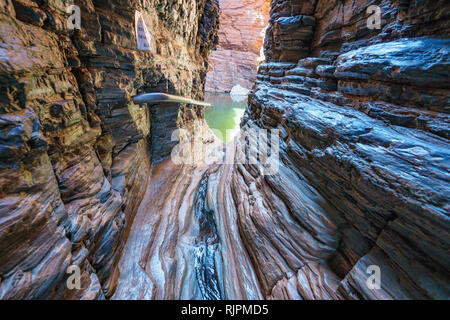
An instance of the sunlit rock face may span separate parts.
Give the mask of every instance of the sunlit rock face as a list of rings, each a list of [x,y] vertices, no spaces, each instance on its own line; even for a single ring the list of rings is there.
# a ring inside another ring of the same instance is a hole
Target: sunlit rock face
[[[220,0],[219,2],[221,13],[220,19],[219,40],[219,46],[216,51],[210,55],[208,72],[206,80],[206,91],[215,92],[230,92],[234,86],[239,85],[245,88],[250,89],[253,85],[256,78],[257,68],[258,64],[264,60],[262,53],[262,47],[266,28],[268,23],[270,4],[270,0]]]
[[[281,134],[280,149],[281,166],[278,175],[263,176],[256,165],[240,165],[235,167],[231,176],[231,191],[241,238],[247,251],[264,297],[275,299],[431,299],[450,297],[449,223],[450,159],[449,130],[450,56],[449,1],[298,1],[272,0],[271,18],[265,42],[266,62],[259,69],[255,88],[250,94],[248,107],[242,123],[242,128],[278,128]],[[381,5],[381,30],[368,30],[366,8],[373,3]],[[379,290],[367,283],[373,271],[370,266],[380,267],[381,279]]]
[[[125,241],[126,230],[136,212],[146,189],[151,159],[150,149],[159,156],[166,150],[159,145],[176,125],[185,125],[196,117],[202,117],[201,111],[173,106],[165,117],[130,102],[133,95],[143,92],[162,91],[202,99],[207,55],[217,44],[218,6],[214,1],[74,1],[81,8],[81,30],[68,30],[65,1],[6,1],[0,0],[0,150],[0,299],[31,299],[46,298],[91,299],[109,297],[114,291],[119,273],[117,263]],[[154,36],[153,51],[137,50],[135,27],[135,10],[141,11]],[[66,269],[72,265],[79,267],[81,274],[81,289],[68,290]],[[153,114],[158,117],[157,126],[152,121]],[[153,139],[154,135],[163,136],[160,140]]]

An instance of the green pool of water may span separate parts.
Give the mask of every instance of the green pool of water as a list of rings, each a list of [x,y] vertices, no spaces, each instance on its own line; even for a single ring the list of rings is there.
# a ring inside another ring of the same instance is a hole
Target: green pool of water
[[[232,100],[229,94],[218,94],[206,93],[205,100],[213,105],[205,110],[205,118],[208,125],[214,132],[218,138],[225,142],[230,142],[240,129],[240,120],[244,113],[247,102],[247,99],[239,102]]]

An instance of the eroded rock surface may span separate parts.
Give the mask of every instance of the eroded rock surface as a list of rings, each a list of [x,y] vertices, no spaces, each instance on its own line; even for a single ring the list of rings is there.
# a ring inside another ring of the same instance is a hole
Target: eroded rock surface
[[[232,186],[241,234],[261,286],[263,296],[267,298],[340,299],[381,299],[450,298],[449,229],[450,151],[448,138],[449,106],[450,54],[448,16],[449,4],[444,1],[279,1],[272,2],[271,18],[265,45],[267,62],[260,67],[256,84],[249,98],[249,106],[242,122],[243,128],[279,128],[281,133],[280,154],[282,165],[278,175],[263,176],[258,168],[250,165],[240,165],[233,171]],[[383,14],[381,30],[368,30],[366,8],[372,4],[380,4]],[[366,283],[370,265],[379,266],[381,271],[381,289],[370,289]]]
[[[185,125],[194,118],[203,116],[199,110],[168,106],[173,110],[163,118],[154,110],[132,104],[131,97],[141,92],[160,91],[202,99],[207,54],[217,43],[218,7],[214,1],[79,1],[74,2],[81,8],[81,30],[68,30],[66,9],[68,5],[63,1],[0,0],[0,125],[1,129],[0,144],[0,299],[39,299],[43,298],[90,299],[109,297],[114,292],[119,272],[117,265],[126,237],[125,231],[129,226],[145,193],[151,161],[150,148],[161,159],[164,152],[159,145],[170,139],[171,129],[179,125]],[[154,36],[154,52],[137,50],[135,30],[135,10],[142,12]],[[81,269],[81,289],[69,290],[66,285],[67,271],[71,264]],[[152,123],[152,117],[158,118],[157,124]],[[159,140],[151,138],[155,136],[164,136]]]
[[[150,166],[150,148],[155,161],[166,159],[172,148],[170,134],[177,125],[194,132],[193,122],[203,118],[202,110],[183,106],[152,106],[150,110],[129,104],[129,96],[142,91],[166,91],[201,98],[207,52],[214,46],[217,8],[210,2],[158,1],[146,9],[159,48],[155,54],[134,50],[132,18],[137,4],[113,9],[90,5],[83,7],[90,22],[85,31],[65,34],[61,8],[0,0],[1,40],[1,94],[0,178],[2,190],[0,204],[0,298],[226,299],[446,299],[450,298],[449,218],[450,170],[449,125],[449,1],[273,0],[265,44],[266,62],[260,67],[241,126],[243,130],[279,129],[280,163],[277,173],[265,174],[260,164],[200,163],[176,165],[168,160]],[[65,283],[67,266],[75,264],[82,269],[82,290],[67,290]],[[239,149],[255,151],[258,145],[254,136],[230,143],[227,157],[237,160]],[[381,30],[368,30],[366,8],[374,3],[381,6],[382,16]],[[379,266],[381,274],[380,290],[367,285],[369,266]],[[207,132],[199,138],[208,148],[221,147]]]
[[[219,47],[209,56],[209,64],[205,90],[211,92],[230,92],[233,87],[239,85],[248,89],[252,87],[256,77],[258,64],[265,60],[262,56],[262,47],[269,16],[270,1],[266,0],[246,0],[242,1],[234,0],[219,0],[220,11],[221,9],[219,36]]]

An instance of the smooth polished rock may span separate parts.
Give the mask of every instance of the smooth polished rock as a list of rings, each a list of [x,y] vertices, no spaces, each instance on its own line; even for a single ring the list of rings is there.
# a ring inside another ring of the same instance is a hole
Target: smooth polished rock
[[[382,29],[378,31],[365,30],[361,21],[369,1],[280,1],[273,2],[271,23],[265,45],[266,57],[270,62],[261,66],[256,84],[249,97],[249,104],[241,124],[244,129],[279,129],[281,134],[280,148],[281,166],[278,174],[265,176],[257,165],[243,164],[234,167],[231,188],[237,206],[240,235],[248,251],[264,297],[275,299],[448,299],[450,290],[449,239],[449,143],[446,133],[448,106],[448,27],[439,17],[445,16],[448,4],[423,1],[401,7],[392,1],[383,2],[383,8],[391,10],[390,14],[383,17]],[[314,37],[309,44],[297,42],[297,50],[277,38],[275,20],[298,21],[298,15],[315,15]],[[369,266],[380,267],[382,281],[378,290],[367,285]],[[312,13],[307,7],[294,12],[294,3],[301,7],[306,2],[316,10]],[[335,83],[334,87],[321,85],[326,78]],[[427,8],[428,16],[416,8]],[[411,24],[408,29],[401,26],[406,21]],[[279,62],[292,62],[289,67]]]
[[[130,225],[145,192],[151,161],[150,138],[161,135],[162,128],[152,128],[149,109],[131,104],[131,97],[141,92],[161,91],[202,99],[205,70],[205,59],[217,44],[218,8],[215,1],[170,1],[164,10],[159,12],[156,3],[147,3],[144,7],[136,2],[101,2],[81,1],[81,31],[67,30],[66,4],[60,0],[38,3],[30,0],[2,1],[0,5],[0,125],[2,131],[0,141],[0,299],[102,299],[110,297],[114,292],[120,271],[117,267],[127,236],[126,230]],[[134,20],[135,10],[141,10],[146,19],[151,22],[156,43],[154,52],[137,50]],[[191,126],[191,111],[185,111],[185,106],[177,106],[176,112],[164,119],[166,127],[172,123],[175,128],[180,114],[178,125]],[[68,266],[80,267],[81,288],[72,290],[66,286]],[[166,140],[155,140],[152,149],[165,144]]]
[[[366,8],[372,1],[274,0],[265,45],[267,63],[262,64],[241,123],[241,130],[279,129],[279,170],[267,174],[265,166],[241,161],[239,150],[248,150],[253,160],[259,144],[255,136],[238,135],[226,148],[229,163],[172,163],[169,159],[172,131],[180,126],[192,135],[203,118],[202,110],[179,105],[142,108],[129,102],[131,95],[146,91],[165,91],[202,99],[207,53],[216,45],[217,9],[215,2],[169,1],[162,11],[149,5],[147,14],[155,31],[157,52],[135,50],[132,31],[136,3],[87,3],[81,13],[88,23],[82,32],[67,36],[63,3],[57,1],[42,8],[24,0],[12,6],[0,0],[2,35],[0,69],[0,129],[0,298],[8,299],[440,299],[450,297],[450,217],[450,150],[448,138],[448,1],[383,1],[382,29],[369,31],[365,26]],[[224,147],[207,130],[197,137],[204,148],[214,148],[215,154],[222,156]],[[80,267],[82,289],[67,290],[68,266]],[[382,272],[378,289],[367,284],[374,265]],[[189,145],[193,141],[182,135],[179,142]],[[39,13],[32,20],[29,12]]]
[[[420,38],[410,39],[406,38],[395,41],[381,43],[350,51],[339,56],[336,62],[336,66],[335,77],[339,78],[386,81],[401,83],[422,87],[427,87],[450,88],[450,39],[434,39]]]

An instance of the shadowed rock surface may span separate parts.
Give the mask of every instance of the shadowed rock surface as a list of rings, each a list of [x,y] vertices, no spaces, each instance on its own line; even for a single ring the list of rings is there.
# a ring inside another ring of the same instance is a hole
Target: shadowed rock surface
[[[202,116],[202,111],[172,104],[164,117],[157,112],[163,107],[155,106],[152,112],[131,103],[131,97],[142,92],[161,91],[201,99],[206,71],[205,64],[208,53],[217,43],[218,7],[214,1],[74,1],[81,9],[81,30],[69,31],[67,27],[66,3],[62,1],[0,0],[0,125],[1,129],[0,144],[0,299],[38,299],[45,298],[90,299],[109,297],[114,292],[119,274],[117,264],[126,239],[125,234],[145,193],[150,167],[151,152],[156,153],[155,160],[164,158],[172,129],[178,124],[187,126],[191,119]],[[141,11],[154,36],[154,52],[136,50],[135,10]],[[66,284],[68,265],[80,266],[82,279],[80,290],[68,290]],[[161,135],[159,143],[151,139]]]
[[[281,130],[280,155],[283,164],[278,175],[264,177],[253,166],[241,165],[234,169],[231,188],[234,192],[241,234],[266,298],[341,299],[385,299],[450,298],[449,230],[450,152],[448,137],[449,82],[450,78],[449,3],[444,1],[280,1],[272,2],[271,18],[265,45],[267,63],[260,67],[257,82],[249,98],[249,106],[242,122],[243,128],[277,128]],[[381,30],[369,30],[366,26],[366,8],[371,4],[379,4],[383,12]],[[370,290],[366,284],[370,264],[381,268],[381,290]]]

